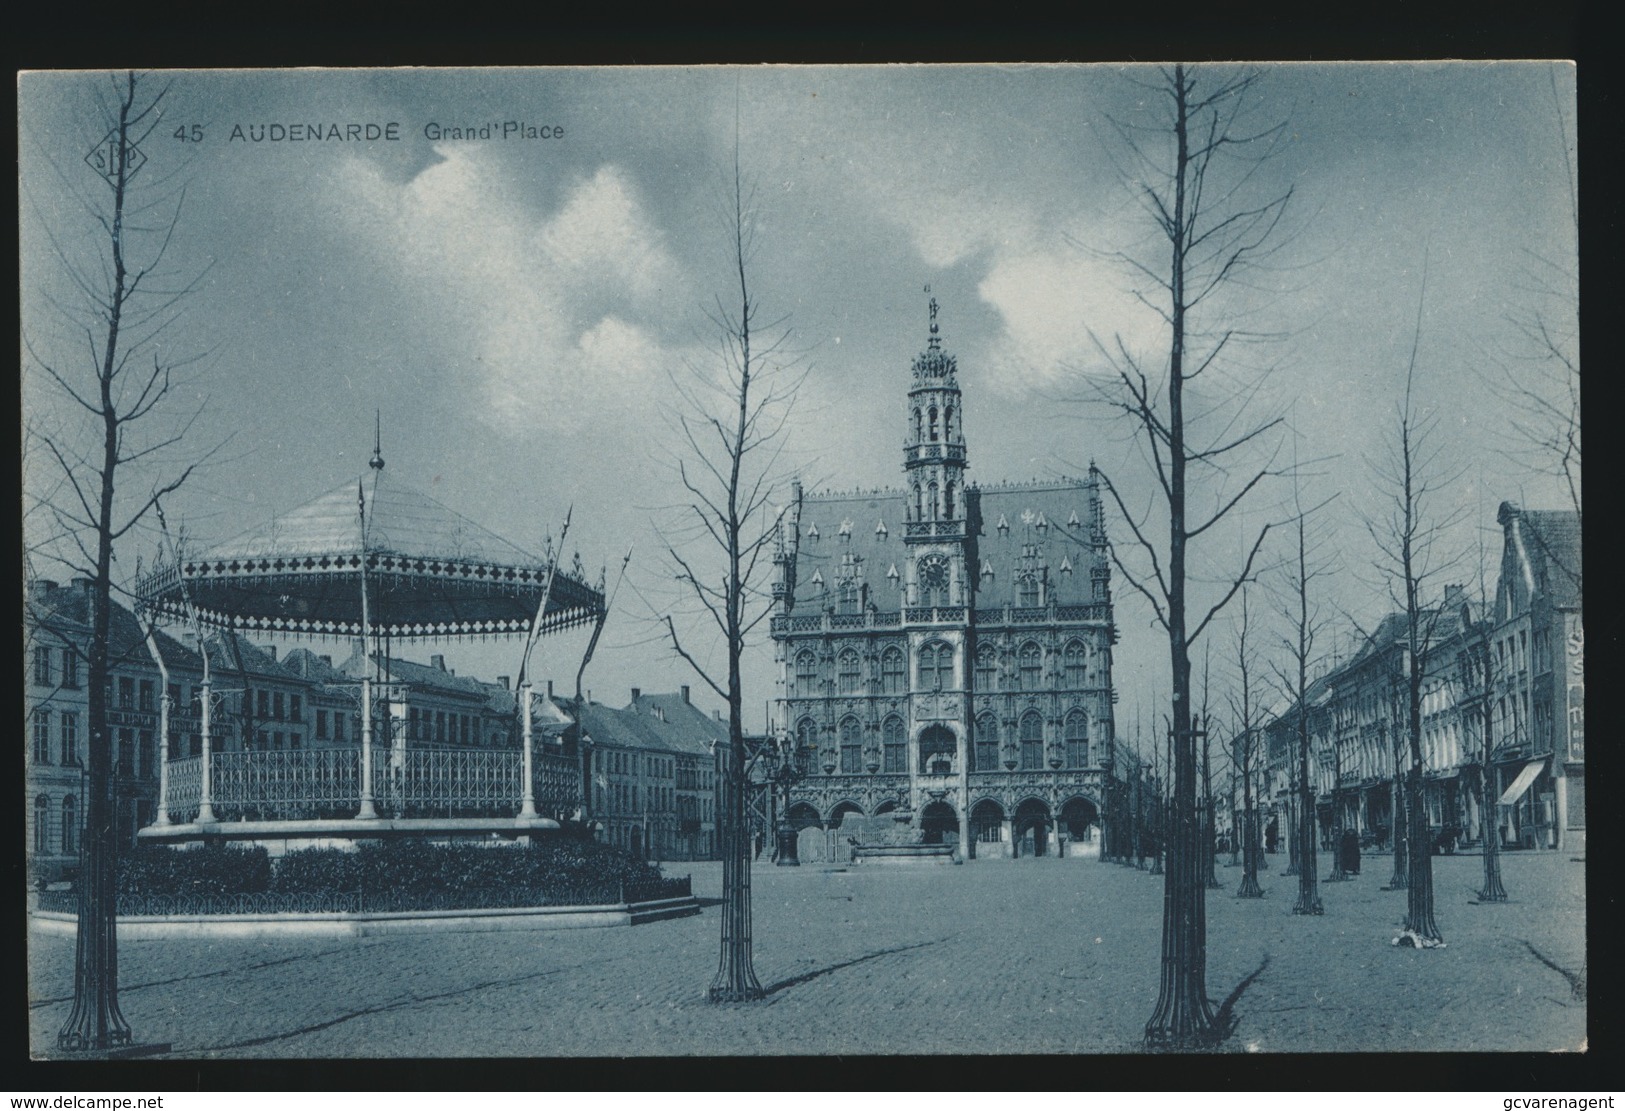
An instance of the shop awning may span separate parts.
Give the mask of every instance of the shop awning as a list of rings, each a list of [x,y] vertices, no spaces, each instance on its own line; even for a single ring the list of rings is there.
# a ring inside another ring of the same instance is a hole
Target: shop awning
[[[1516,802],[1529,788],[1544,767],[1545,757],[1526,763],[1499,799],[1499,805],[1510,805]]]

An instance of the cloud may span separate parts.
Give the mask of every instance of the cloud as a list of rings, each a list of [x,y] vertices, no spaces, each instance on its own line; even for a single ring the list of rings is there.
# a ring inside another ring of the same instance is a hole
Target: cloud
[[[1161,336],[1161,319],[1133,296],[1134,275],[1083,246],[1099,242],[1099,230],[1058,212],[1048,200],[1011,186],[948,190],[928,181],[886,180],[898,164],[872,171],[865,188],[881,218],[903,228],[922,262],[935,269],[967,268],[973,273],[979,298],[997,313],[1001,328],[977,349],[966,351],[995,391],[1016,398],[1043,391],[1079,373],[1103,370],[1103,360],[1091,333],[1113,351],[1118,337],[1137,355],[1154,350]]]
[[[1114,351],[1118,337],[1136,355],[1152,349],[1159,336],[1158,317],[1122,288],[1120,275],[1076,247],[1064,243],[1058,246],[1012,245],[997,249],[978,288],[979,297],[999,313],[1004,329],[980,355],[980,364],[987,368],[989,381],[1004,394],[1019,394],[1052,386],[1079,374],[1105,369],[1096,341]]]
[[[405,325],[470,383],[475,414],[500,431],[514,434],[539,427],[558,430],[584,412],[602,411],[606,384],[636,399],[638,384],[656,380],[670,363],[661,343],[670,291],[685,285],[684,273],[641,204],[635,186],[620,168],[606,165],[571,186],[554,212],[537,211],[514,192],[512,176],[489,164],[477,149],[441,148],[442,160],[403,184],[358,161],[350,164],[342,182],[351,195],[343,207],[354,231],[397,272],[404,292],[418,303]]]

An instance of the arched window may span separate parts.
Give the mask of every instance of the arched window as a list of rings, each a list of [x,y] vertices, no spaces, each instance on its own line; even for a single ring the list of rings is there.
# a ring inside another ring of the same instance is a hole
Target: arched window
[[[886,718],[882,727],[883,753],[883,771],[889,773],[907,773],[906,736],[904,724],[900,717],[893,715]]]
[[[796,742],[795,761],[797,772],[803,776],[811,774],[814,766],[817,748],[817,726],[811,717],[804,717],[798,723],[796,729]]]
[[[1022,576],[1018,581],[1018,605],[1025,608],[1032,608],[1041,605],[1041,595],[1039,582],[1036,575],[1028,574]]]
[[[919,689],[925,691],[944,690],[953,689],[953,650],[951,646],[940,642],[931,642],[920,649],[918,667]]]
[[[942,725],[933,725],[923,730],[919,743],[919,766],[922,774],[945,775],[953,773],[956,750],[956,740],[952,731]]]
[[[33,843],[35,852],[43,854],[49,851],[49,815],[50,805],[48,796],[42,794],[37,797],[34,804],[34,832]]]
[[[979,843],[998,844],[1002,839],[1003,810],[996,801],[983,799],[972,809],[970,822],[972,838]]]
[[[938,439],[938,410],[934,406],[929,409],[928,415],[929,433],[929,440],[935,443]]]
[[[881,684],[883,692],[887,694],[897,694],[904,693],[906,685],[906,668],[903,652],[898,647],[889,647],[883,652],[881,660]]]
[[[953,437],[953,408],[951,405],[944,408],[943,419],[943,437],[945,441],[951,441]]]
[[[975,727],[974,751],[975,755],[974,771],[994,771],[998,769],[998,755],[999,741],[997,716],[991,712],[985,712],[977,717]]]
[[[917,408],[913,410],[914,438],[916,443],[920,442],[922,435],[922,416],[921,411]]]
[[[949,482],[945,485],[944,502],[944,511],[943,515],[945,519],[952,520],[955,515],[955,491],[953,482]]]
[[[991,692],[996,689],[996,650],[992,644],[982,644],[977,649],[975,661],[975,684],[978,691]]]
[[[817,662],[815,654],[810,650],[803,650],[796,656],[795,671],[795,693],[803,697],[818,694],[817,677]]]
[[[922,488],[917,484],[913,487],[914,501],[914,517],[916,521],[922,521],[925,519],[924,512],[924,506]]]
[[[77,804],[74,796],[68,795],[63,800],[62,809],[61,845],[63,854],[68,855],[77,853]]]
[[[927,489],[930,519],[936,520],[939,513],[939,488],[935,482],[930,482]]]
[[[1020,648],[1018,655],[1019,690],[1030,692],[1041,690],[1042,685],[1042,650],[1036,642],[1029,641]]]
[[[839,655],[837,661],[837,670],[840,692],[844,694],[854,694],[859,692],[861,685],[861,667],[858,655],[853,649],[845,649]]]
[[[839,735],[840,771],[845,774],[855,774],[862,771],[861,739],[862,735],[861,725],[856,717],[847,716],[839,724]]]
[[[1087,663],[1087,651],[1083,641],[1073,640],[1068,643],[1064,651],[1063,662],[1066,688],[1075,690],[1083,689],[1086,683]]]
[[[1089,760],[1088,721],[1082,710],[1073,710],[1066,716],[1064,728],[1065,753],[1066,765],[1071,768],[1087,767]]]
[[[1043,745],[1043,725],[1041,715],[1036,711],[1029,710],[1020,720],[1020,769],[1025,770],[1034,770],[1042,767]]]

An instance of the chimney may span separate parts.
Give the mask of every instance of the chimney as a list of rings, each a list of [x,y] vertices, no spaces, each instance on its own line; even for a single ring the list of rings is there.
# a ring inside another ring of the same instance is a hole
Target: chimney
[[[554,694],[554,687],[553,680],[549,679],[546,684],[547,696],[550,700]]]
[[[71,582],[71,586],[75,589],[88,594],[93,586],[93,579],[86,577],[74,577]]]
[[[690,703],[690,686],[685,684],[680,689],[682,698],[685,704]]]
[[[641,693],[640,688],[632,687],[631,690],[631,700],[633,704],[636,704],[640,697]]]
[[[270,658],[273,662],[277,660],[277,647],[274,643],[263,646],[263,650]]]
[[[442,671],[446,671],[445,659],[443,654],[433,654],[430,658],[430,664],[432,667]]]
[[[191,629],[186,629],[181,632],[180,637],[182,644],[189,650],[196,652],[199,646],[196,632]]]
[[[48,596],[57,589],[58,584],[52,580],[36,579],[29,582],[29,597],[33,600],[39,600]]]
[[[497,677],[497,682],[504,691],[510,690],[510,677],[505,675]]]
[[[325,665],[332,667],[332,659],[331,655],[324,655],[319,656],[320,661]]]

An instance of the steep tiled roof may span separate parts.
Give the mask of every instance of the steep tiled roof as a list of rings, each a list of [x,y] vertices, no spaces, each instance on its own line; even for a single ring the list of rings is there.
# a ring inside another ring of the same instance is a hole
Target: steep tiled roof
[[[1582,543],[1580,517],[1574,512],[1529,510],[1522,513],[1523,535],[1536,582],[1545,581],[1549,599],[1554,605],[1580,605],[1580,594]]]
[[[698,756],[710,756],[712,742],[727,737],[727,724],[716,721],[675,694],[641,696],[626,708],[618,709],[594,702],[583,703],[579,709],[580,728],[597,744]]]
[[[295,648],[287,653],[281,662],[284,669],[299,678],[314,682],[333,685],[348,684],[352,680],[329,661],[306,648]]]
[[[238,634],[223,633],[209,640],[209,651],[213,667],[216,672],[229,674],[245,672],[251,677],[288,682],[295,681],[298,677],[270,654]]]
[[[970,568],[977,606],[992,607],[1017,602],[1016,574],[1026,545],[1032,544],[1047,570],[1053,598],[1058,603],[1091,602],[1094,553],[1090,545],[1096,498],[1093,489],[1081,479],[972,488],[969,505],[976,509],[970,521],[978,565]],[[850,555],[861,567],[861,578],[868,586],[870,599],[880,611],[898,610],[908,551],[905,540],[906,494],[899,489],[848,494],[808,494],[803,499],[799,521],[795,595],[797,605],[815,609],[838,597],[837,584]]]
[[[37,628],[48,629],[70,641],[90,635],[89,580],[77,580],[71,584],[48,589],[42,584],[31,584],[25,603],[25,621]],[[109,616],[109,666],[151,664],[151,656],[145,641],[146,630],[130,610],[113,600]],[[163,631],[157,631],[156,640],[166,666],[180,670],[201,671],[201,659],[197,654]]]
[[[679,693],[657,694],[640,694],[626,709],[647,721],[654,721],[669,744],[679,746],[681,750],[693,752],[709,752],[712,744],[728,741],[728,725],[703,711]]]

